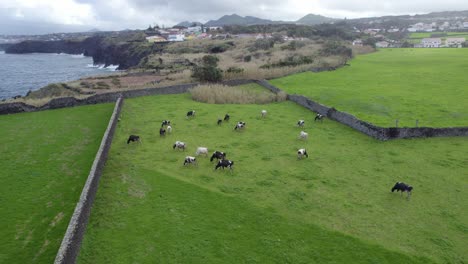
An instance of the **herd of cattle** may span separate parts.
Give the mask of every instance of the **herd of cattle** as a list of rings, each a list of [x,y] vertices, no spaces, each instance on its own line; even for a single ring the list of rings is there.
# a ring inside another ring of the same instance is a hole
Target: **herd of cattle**
[[[234,163],[234,161],[226,159],[226,152],[214,151],[210,159],[211,163],[215,158],[218,161],[215,167],[215,171],[219,168],[228,168],[232,170]],[[402,182],[397,182],[391,190],[391,192],[398,191],[407,193],[408,200],[414,187]],[[160,131],[160,137],[172,132],[170,120],[162,120]],[[181,141],[176,141],[173,145],[173,149],[186,151],[186,143]],[[197,161],[196,157],[190,156],[186,156],[183,165],[185,166],[190,164],[197,165]],[[305,148],[302,148],[297,151],[297,158],[301,159],[305,157],[308,158],[308,154]],[[203,155],[208,156],[208,148],[204,147],[198,147],[195,153],[197,155]],[[139,135],[130,135],[127,141],[127,145],[131,142],[141,142]],[[242,121],[238,121],[233,130],[241,130],[246,127],[246,123]],[[230,115],[226,113],[224,119],[217,119],[217,125],[221,125],[223,121],[228,122],[230,119]],[[304,140],[308,139],[308,133],[301,131],[298,138]],[[186,113],[186,118],[195,118],[195,110],[192,110]],[[324,116],[318,113],[313,121],[323,121]],[[305,124],[305,120],[299,120],[296,125],[302,128]],[[261,110],[261,118],[265,118],[267,115],[267,110]]]

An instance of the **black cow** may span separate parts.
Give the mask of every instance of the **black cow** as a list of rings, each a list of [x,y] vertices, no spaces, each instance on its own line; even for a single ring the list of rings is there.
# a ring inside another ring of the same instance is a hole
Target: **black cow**
[[[392,189],[391,188],[391,192],[394,192],[396,190],[397,192],[400,191],[402,196],[403,192],[407,192],[407,198],[409,198],[413,189],[413,187],[409,185],[402,182],[396,182],[396,183]]]
[[[128,144],[131,142],[141,142],[140,139],[140,137],[136,135],[130,135],[127,141],[127,145]]]
[[[191,110],[187,112],[186,116],[187,118],[191,117],[195,117],[195,110]]]
[[[229,113],[228,115],[227,113],[224,118],[224,121],[229,121],[230,117]]]
[[[161,126],[162,127],[168,125],[170,125],[170,120],[163,120]]]
[[[217,125],[221,125],[222,123],[222,119],[218,119],[217,121]]]
[[[210,163],[211,162],[216,158],[219,162],[220,159],[225,159],[226,155],[226,153],[218,151],[215,151],[212,155],[210,159]]]
[[[196,159],[195,157],[190,156],[186,156],[184,162],[183,166],[184,164],[184,166],[188,164],[192,164],[195,165],[197,164]]]
[[[315,121],[317,121],[318,120],[322,122],[324,117],[324,116],[318,113],[317,114],[314,120]]]
[[[161,127],[159,132],[160,134],[160,136],[165,136],[166,132],[166,130],[162,127]]]
[[[232,170],[232,166],[234,165],[234,162],[229,160],[222,159],[221,161],[220,159],[215,167],[215,171],[216,170],[220,167],[224,168],[223,169],[228,167],[230,167],[228,168]]]

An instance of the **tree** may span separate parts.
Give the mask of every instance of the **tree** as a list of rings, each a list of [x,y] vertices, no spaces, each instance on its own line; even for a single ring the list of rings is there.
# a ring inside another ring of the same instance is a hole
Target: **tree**
[[[219,60],[217,56],[211,55],[206,55],[202,58],[202,62],[201,65],[197,65],[193,68],[192,72],[192,76],[201,82],[217,82],[222,80],[222,70],[216,67]]]

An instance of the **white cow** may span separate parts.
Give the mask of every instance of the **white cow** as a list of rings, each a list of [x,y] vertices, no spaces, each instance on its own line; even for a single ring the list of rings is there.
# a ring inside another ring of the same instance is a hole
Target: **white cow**
[[[308,133],[303,131],[301,131],[299,137],[299,139],[304,139],[304,140],[308,139]]]
[[[267,111],[266,110],[262,110],[261,113],[261,117],[264,118],[266,117],[267,113]]]
[[[206,157],[208,154],[208,148],[204,147],[198,147],[196,151],[196,155],[204,154]]]
[[[169,124],[166,129],[167,132],[170,133],[172,132],[172,128]]]

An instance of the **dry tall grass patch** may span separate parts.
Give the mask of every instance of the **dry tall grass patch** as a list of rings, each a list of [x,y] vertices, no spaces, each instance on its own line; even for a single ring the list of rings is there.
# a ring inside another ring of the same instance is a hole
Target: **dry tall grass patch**
[[[233,87],[216,84],[212,85],[200,85],[196,87],[188,90],[193,100],[206,103],[215,104],[265,104],[273,102],[277,102],[286,100],[286,95],[283,93],[274,94],[266,90],[265,91],[251,90],[244,89],[237,87]]]

